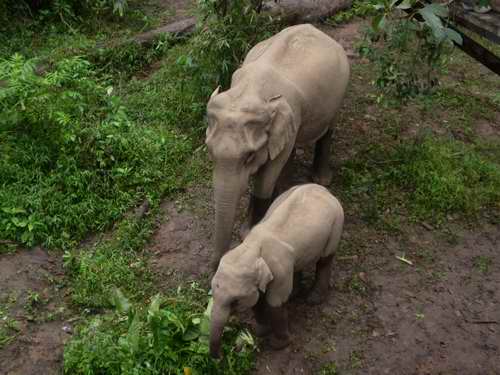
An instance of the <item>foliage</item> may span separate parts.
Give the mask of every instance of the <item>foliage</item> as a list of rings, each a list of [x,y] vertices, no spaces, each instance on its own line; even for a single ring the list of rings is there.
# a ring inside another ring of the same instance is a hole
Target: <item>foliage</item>
[[[350,21],[356,17],[360,17],[365,18],[365,17],[374,15],[376,12],[375,6],[379,0],[356,0],[352,2],[352,7],[346,10],[337,13],[326,20],[326,23],[335,26],[341,24],[346,23]]]
[[[378,0],[374,7],[378,13],[373,19],[371,27],[367,30],[365,40],[359,47],[361,54],[367,57],[376,64],[378,73],[375,83],[383,92],[401,100],[431,91],[439,82],[439,75],[445,68],[454,43],[462,44],[461,36],[454,30],[446,26],[442,20],[448,18],[448,8],[444,5],[435,3],[429,4],[420,0],[405,0],[401,2],[385,0]]]
[[[215,81],[225,89],[229,86],[232,73],[238,66],[250,48],[260,41],[272,35],[273,25],[269,19],[257,13],[251,1],[247,0],[239,0],[231,1],[231,5],[225,16],[217,16],[216,10],[217,0],[198,0],[198,31],[191,41],[189,54],[178,61],[187,69],[192,71],[197,83],[206,88],[206,81]],[[207,87],[207,94],[210,94],[214,87]]]
[[[422,140],[400,144],[390,151],[374,144],[367,148],[363,160],[349,161],[346,170],[347,185],[351,194],[368,196],[376,215],[390,207],[394,210],[403,205],[417,218],[438,222],[451,213],[458,213],[467,217],[487,208],[498,208],[500,204],[500,166],[483,158],[473,147],[457,141],[443,141],[427,137]],[[394,192],[398,189],[404,193],[402,198]]]
[[[118,287],[125,291],[129,296],[135,300],[143,296],[150,286],[150,275],[146,268],[146,261],[138,254],[148,239],[152,229],[152,221],[130,218],[121,222],[114,233],[112,238],[101,241],[92,248],[87,248],[76,251],[66,251],[63,256],[65,268],[71,279],[71,298],[74,303],[89,308],[102,308],[111,306],[111,300],[112,290]]]
[[[81,15],[95,15],[111,13],[123,16],[128,4],[128,0],[86,0],[82,1],[76,0],[22,0],[21,2],[12,0],[6,0],[0,7],[0,19],[6,19],[20,15],[26,16],[30,16],[34,18],[39,18],[43,21],[49,21],[55,18],[69,26],[68,21],[81,19]]]
[[[336,363],[335,362],[331,362],[322,366],[319,372],[319,375],[337,375],[339,374]]]
[[[176,181],[177,164],[188,152],[190,146],[188,141],[166,129],[139,127],[130,122],[119,98],[113,95],[113,89],[95,75],[89,63],[78,57],[60,60],[47,74],[40,75],[35,72],[35,62],[16,55],[9,59],[0,60],[0,79],[7,83],[0,89],[0,146],[2,157],[0,161],[0,237],[28,244],[42,243],[49,247],[69,245],[80,239],[90,230],[99,229],[118,217],[124,210],[141,197],[162,192],[177,186],[182,181]]]
[[[196,283],[192,283],[188,288],[179,287],[176,293],[169,297],[154,296],[147,307],[143,308],[128,301],[119,290],[115,291],[114,298],[115,313],[92,318],[83,326],[65,348],[64,359],[64,371],[68,374],[184,374],[246,374],[253,367],[253,353],[255,346],[253,339],[249,334],[234,327],[227,327],[223,341],[224,358],[220,362],[212,360],[208,354],[208,343],[211,302],[205,310],[201,302],[206,301],[206,293],[198,287]]]
[[[134,40],[122,43],[117,47],[100,48],[89,55],[89,60],[95,65],[96,69],[102,74],[110,74],[127,80],[131,75],[143,69],[164,55],[175,42],[175,39],[168,34],[163,34],[150,46],[142,45]]]

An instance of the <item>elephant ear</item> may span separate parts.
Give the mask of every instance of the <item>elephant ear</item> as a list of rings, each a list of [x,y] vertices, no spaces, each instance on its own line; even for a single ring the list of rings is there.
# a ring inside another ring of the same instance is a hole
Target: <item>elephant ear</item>
[[[212,93],[210,96],[210,100],[211,99],[217,95],[219,94],[221,86],[219,85]]]
[[[263,258],[259,257],[256,262],[255,265],[256,270],[257,278],[258,289],[263,292],[265,292],[268,284],[273,280],[273,275],[267,264]]]
[[[274,160],[285,147],[289,143],[294,141],[298,126],[293,112],[287,101],[280,94],[269,99],[269,104],[271,108],[271,123],[268,131],[269,133],[268,149],[271,160]]]

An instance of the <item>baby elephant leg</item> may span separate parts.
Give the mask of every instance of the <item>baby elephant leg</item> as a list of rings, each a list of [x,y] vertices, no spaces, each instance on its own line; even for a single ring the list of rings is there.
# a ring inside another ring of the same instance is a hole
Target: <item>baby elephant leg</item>
[[[316,269],[315,282],[311,293],[308,298],[308,303],[315,305],[322,303],[325,299],[328,293],[329,286],[329,282],[331,277],[332,271],[332,266],[334,255],[332,254],[328,256],[319,259],[316,265]]]
[[[256,337],[262,337],[267,335],[271,333],[271,323],[269,317],[268,307],[265,298],[264,294],[260,293],[259,299],[257,303],[253,308],[254,315],[257,323],[256,332]]]
[[[330,167],[330,160],[332,140],[332,136],[333,132],[330,128],[316,143],[314,156],[313,167],[313,181],[323,186],[329,186],[331,182],[333,173]]]
[[[272,348],[277,350],[285,348],[289,345],[291,341],[288,329],[288,316],[286,307],[287,306],[283,305],[279,307],[274,307],[268,306],[269,313],[273,334],[270,341],[270,344]]]

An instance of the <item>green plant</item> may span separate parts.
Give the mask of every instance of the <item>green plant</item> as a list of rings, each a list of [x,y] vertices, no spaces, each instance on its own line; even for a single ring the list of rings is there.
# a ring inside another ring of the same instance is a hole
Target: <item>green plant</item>
[[[0,162],[0,224],[0,235],[4,238],[30,245],[42,243],[49,247],[59,246],[68,247],[80,239],[90,230],[102,229],[105,225],[118,217],[132,204],[148,195],[159,195],[183,182],[176,178],[180,168],[179,164],[191,148],[189,140],[164,127],[138,127],[129,120],[124,106],[107,82],[97,77],[89,62],[78,57],[62,60],[44,75],[36,74],[34,60],[27,60],[17,54],[9,59],[0,60],[0,81],[4,80],[7,84],[0,88],[0,150],[3,156]]]
[[[336,363],[335,362],[331,362],[322,366],[319,372],[319,375],[337,375],[339,374]]]
[[[486,274],[488,273],[491,266],[493,262],[492,258],[487,256],[476,256],[478,257],[474,257],[473,263],[474,267],[475,268],[481,272],[481,273]]]
[[[365,17],[374,15],[376,12],[375,6],[378,2],[378,0],[356,0],[352,2],[352,7],[346,10],[341,11],[330,17],[326,21],[327,24],[334,26],[348,22],[356,17],[360,17],[365,18]]]
[[[401,2],[385,0],[378,0],[373,7],[378,13],[373,19],[371,27],[367,29],[364,42],[358,46],[359,52],[375,63],[378,71],[375,83],[383,92],[401,100],[431,91],[439,82],[439,77],[446,66],[454,43],[462,43],[461,36],[454,30],[448,27],[441,19],[448,19],[448,9],[445,5],[417,0],[405,0]]]
[[[403,143],[392,148],[385,148],[379,145],[369,146],[364,152],[363,160],[352,161],[347,163],[345,172],[346,186],[351,196],[363,197],[370,202],[378,202],[374,209],[376,213],[386,212],[387,209],[396,210],[403,205],[417,218],[440,222],[450,213],[456,213],[470,217],[482,210],[499,208],[500,202],[500,166],[484,158],[474,147],[458,141],[434,139],[427,137],[413,142]]]
[[[65,267],[71,279],[71,297],[74,303],[85,307],[98,308],[108,307],[112,304],[111,297],[113,288],[120,288],[135,300],[141,299],[150,287],[150,275],[146,267],[146,261],[138,252],[150,236],[153,224],[151,220],[132,219],[125,219],[118,225],[113,237],[98,243],[95,247],[88,249],[83,249],[78,252],[66,251],[63,257]]]
[[[0,302],[0,349],[1,349],[15,338],[17,334],[20,330],[19,322],[11,317],[9,314],[9,310],[11,306],[15,303],[16,298],[12,295],[6,299],[8,300]]]
[[[215,81],[225,89],[229,86],[231,75],[241,62],[247,51],[259,41],[271,35],[274,26],[269,19],[257,13],[253,2],[249,0],[239,0],[231,1],[231,5],[225,15],[217,15],[216,10],[217,0],[198,0],[198,31],[192,40],[189,55],[181,61],[187,68],[192,70],[198,83],[206,87],[206,81]],[[211,93],[214,87],[208,87],[207,95]]]
[[[123,17],[128,5],[128,0],[86,0],[82,1],[74,0],[29,0],[18,2],[11,0],[5,0],[5,3],[0,8],[0,19],[19,15],[37,17],[45,21],[52,21],[54,18],[69,26],[69,21],[76,20],[83,15],[93,15],[111,12]]]
[[[208,340],[211,303],[205,310],[206,292],[200,289],[195,282],[185,288],[179,287],[175,294],[166,297],[154,296],[146,307],[135,305],[128,301],[119,290],[115,291],[114,298],[115,313],[92,318],[81,328],[65,348],[64,359],[64,371],[68,374],[186,374],[245,374],[253,367],[253,353],[255,346],[253,339],[249,334],[234,327],[228,327],[224,337],[224,358],[218,363],[208,356]]]
[[[147,66],[151,64],[165,54],[174,43],[175,39],[168,34],[163,34],[150,45],[142,45],[134,40],[122,43],[118,46],[98,49],[89,55],[89,60],[95,65],[97,70],[101,73],[111,74],[125,79]]]

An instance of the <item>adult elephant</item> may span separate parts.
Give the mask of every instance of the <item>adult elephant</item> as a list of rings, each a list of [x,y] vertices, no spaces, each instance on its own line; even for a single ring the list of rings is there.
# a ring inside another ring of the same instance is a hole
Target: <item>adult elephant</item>
[[[212,259],[212,268],[215,270],[222,255],[229,250],[238,203],[249,185],[249,176],[255,175],[254,186],[250,201],[247,224],[249,229],[261,219],[272,202],[273,191],[278,178],[295,146],[316,143],[313,167],[313,178],[317,183],[327,186],[331,181],[332,174],[329,164],[331,140],[331,129],[335,115],[341,105],[349,79],[350,69],[345,51],[337,42],[311,25],[305,24],[286,28],[279,33],[253,47],[247,55],[241,67],[233,75],[230,89],[220,94],[218,87],[211,96],[207,106],[208,128],[205,136],[209,155],[215,163],[213,178],[216,218],[215,231],[215,252]]]

